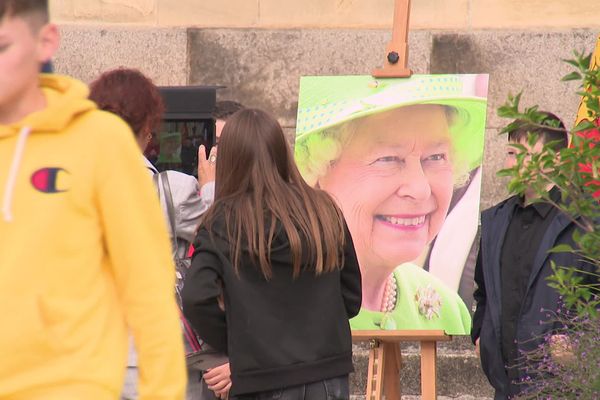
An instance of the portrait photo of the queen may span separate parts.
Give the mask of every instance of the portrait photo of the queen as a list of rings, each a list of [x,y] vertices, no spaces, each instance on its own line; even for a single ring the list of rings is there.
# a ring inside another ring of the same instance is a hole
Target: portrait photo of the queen
[[[340,206],[352,235],[362,274],[363,304],[360,314],[349,322],[353,329],[440,329],[454,335],[469,334],[471,324],[469,309],[473,288],[474,244],[477,231],[486,115],[488,75],[418,75],[405,79],[378,79],[368,76],[305,77],[301,78],[295,149],[295,158],[304,179],[311,185],[329,193]]]

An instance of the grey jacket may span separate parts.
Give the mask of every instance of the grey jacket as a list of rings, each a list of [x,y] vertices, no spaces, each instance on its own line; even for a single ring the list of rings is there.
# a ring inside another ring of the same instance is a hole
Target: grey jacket
[[[189,248],[190,243],[194,240],[201,216],[212,204],[214,200],[214,182],[210,182],[202,186],[200,191],[196,177],[175,171],[167,171],[168,178],[175,211],[175,233],[177,240],[177,248],[174,255],[181,258],[185,256]],[[133,367],[137,366],[137,356],[132,345],[130,345],[128,361],[128,366]],[[164,193],[161,189],[160,194],[160,201],[167,223],[169,223],[164,197]],[[151,175],[157,174],[159,171],[144,157],[145,164]]]
[[[180,258],[185,257],[190,244],[194,240],[201,216],[212,205],[214,198],[214,181],[203,185],[200,190],[196,177],[175,171],[167,171],[168,179],[175,212],[175,225],[174,230],[177,240],[177,250],[175,255]],[[160,201],[165,217],[167,217],[167,211],[164,191],[160,190]],[[153,175],[158,173],[155,167],[144,157],[146,166]]]

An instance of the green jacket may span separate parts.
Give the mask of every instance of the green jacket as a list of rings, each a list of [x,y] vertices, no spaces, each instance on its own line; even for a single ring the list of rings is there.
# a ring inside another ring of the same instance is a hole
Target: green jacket
[[[466,306],[458,294],[450,289],[440,280],[421,268],[411,263],[406,263],[398,267],[394,272],[397,283],[397,299],[395,309],[389,313],[371,311],[363,308],[357,316],[350,320],[352,330],[442,330],[451,335],[470,335],[471,323],[471,316]],[[421,311],[418,304],[422,304]],[[424,304],[429,301],[430,305]]]

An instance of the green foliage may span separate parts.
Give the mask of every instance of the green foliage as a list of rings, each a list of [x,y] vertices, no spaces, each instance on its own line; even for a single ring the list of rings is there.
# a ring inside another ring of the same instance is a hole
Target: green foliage
[[[550,203],[559,209],[579,227],[574,236],[575,247],[564,244],[552,248],[551,253],[569,252],[594,266],[593,272],[581,271],[574,267],[552,265],[553,271],[548,284],[559,292],[564,302],[562,313],[555,314],[555,319],[566,328],[563,333],[570,347],[567,352],[572,359],[567,363],[554,360],[550,337],[541,348],[527,355],[527,362],[536,366],[528,379],[534,388],[521,398],[578,398],[600,398],[600,346],[596,346],[600,338],[600,286],[587,283],[595,280],[585,279],[593,275],[596,282],[600,281],[600,133],[595,123],[600,116],[600,70],[588,70],[592,55],[574,52],[574,59],[563,60],[575,69],[564,77],[563,81],[581,81],[578,92],[587,108],[589,121],[583,121],[573,128],[571,145],[557,153],[553,149],[553,143],[548,143],[539,151],[532,150],[538,139],[535,133],[529,133],[526,144],[513,144],[516,153],[516,166],[500,171],[497,175],[511,178],[508,186],[510,193],[534,196],[536,201]],[[526,123],[534,132],[536,128],[561,129],[554,121],[549,121],[537,106],[522,108],[521,103],[521,92],[515,96],[509,95],[506,103],[498,109],[498,114],[502,117],[521,121],[509,123],[500,133],[508,133]],[[562,201],[555,202],[550,198],[548,189],[553,186],[559,187]],[[597,134],[590,134],[590,130],[596,130]]]
[[[546,337],[548,344],[538,351],[527,354],[526,363],[530,365],[535,365],[536,369],[522,383],[533,389],[521,394],[518,398],[522,400],[555,399],[576,400],[587,399],[594,400],[600,398],[600,369],[597,364],[600,359],[600,346],[597,345],[600,340],[600,318],[583,318],[574,317],[569,320],[569,328],[558,333],[563,336],[563,346],[552,345],[553,339],[551,335]]]
[[[538,201],[551,203],[562,211],[578,225],[580,229],[576,236],[577,250],[559,246],[552,251],[570,251],[577,254],[598,268],[600,264],[600,231],[598,227],[600,217],[600,137],[592,137],[580,133],[598,128],[593,122],[583,121],[573,131],[571,147],[560,150],[558,155],[553,149],[555,143],[546,143],[539,152],[530,151],[539,139],[535,133],[528,134],[527,144],[512,144],[517,153],[515,166],[501,171],[497,175],[511,178],[508,186],[509,192],[523,195],[528,191],[533,191],[538,197]],[[587,116],[594,122],[600,115],[600,70],[588,71],[591,57],[574,51],[575,59],[564,61],[576,69],[564,77],[564,81],[581,80],[580,92],[589,111]],[[582,312],[591,312],[600,306],[597,287],[582,288],[576,274],[568,274],[569,265],[556,270],[552,280],[552,285],[557,288],[567,303],[573,306]],[[498,114],[502,117],[520,121],[512,122],[500,132],[507,133],[521,126],[524,122],[533,129],[541,128],[561,130],[557,121],[551,120],[535,106],[523,108],[521,104],[522,94],[509,95],[507,102],[498,109]],[[551,185],[560,188],[562,199],[556,204],[550,199],[548,189]]]

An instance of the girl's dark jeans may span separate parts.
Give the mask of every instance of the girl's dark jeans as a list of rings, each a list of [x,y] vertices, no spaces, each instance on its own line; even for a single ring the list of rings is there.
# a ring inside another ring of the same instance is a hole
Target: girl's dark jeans
[[[347,375],[340,377],[334,378],[308,384],[269,391],[243,395],[231,397],[231,400],[349,400],[349,380]]]

